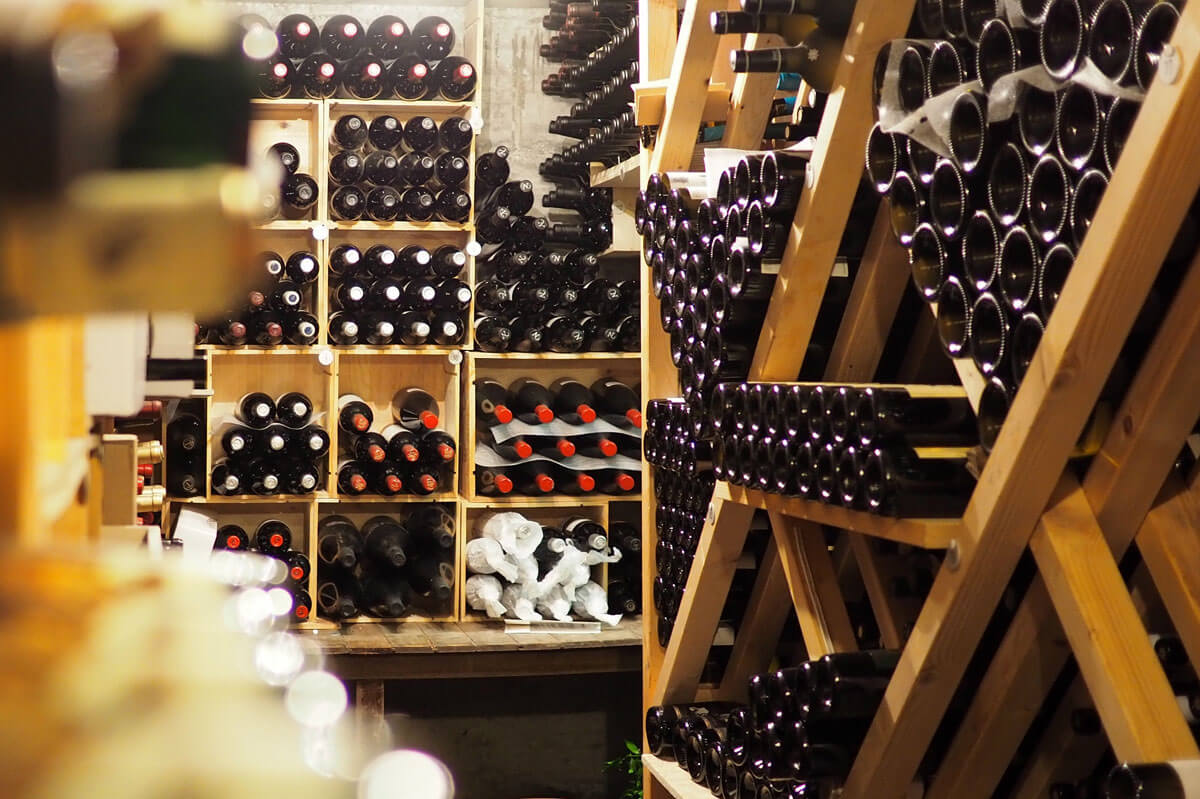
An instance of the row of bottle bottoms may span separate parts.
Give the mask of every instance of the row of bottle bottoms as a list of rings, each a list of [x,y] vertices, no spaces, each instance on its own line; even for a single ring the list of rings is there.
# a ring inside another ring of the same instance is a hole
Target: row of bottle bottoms
[[[450,612],[449,604],[453,596],[455,526],[453,517],[441,505],[417,505],[405,516],[378,515],[367,519],[360,527],[347,517],[339,515],[323,518],[318,525],[318,606],[322,615],[337,620],[349,619],[362,614],[385,618],[402,617],[416,606],[437,614]]]
[[[656,573],[652,587],[652,602],[658,615],[657,634],[660,645],[665,647],[669,641],[683,597],[714,486],[711,470],[707,475],[687,474],[655,466],[654,471],[655,503],[655,526],[658,539],[655,554]]]
[[[235,552],[254,552],[274,559],[281,564],[276,578],[270,581],[288,591],[292,599],[291,618],[292,622],[304,622],[312,615],[312,599],[307,590],[308,581],[311,571],[311,562],[304,552],[291,548],[295,542],[290,526],[278,519],[266,519],[259,523],[251,536],[242,525],[226,524],[217,528],[213,549]]]
[[[527,621],[549,619],[568,621],[574,616],[614,625],[620,621],[622,615],[609,613],[608,598],[604,588],[592,580],[592,567],[604,563],[618,563],[622,557],[621,549],[611,546],[608,534],[598,522],[581,517],[568,518],[560,530],[546,527],[515,512],[500,512],[480,517],[476,527],[476,536],[465,544],[468,578],[465,588],[468,607],[483,611],[491,618],[505,617]]]
[[[335,96],[339,89],[356,100],[395,99],[410,101],[441,99],[454,102],[468,101],[474,94],[478,77],[473,64],[466,58],[451,55],[457,37],[453,25],[442,17],[425,17],[411,28],[395,15],[382,15],[365,27],[357,18],[344,14],[333,15],[320,27],[306,14],[289,14],[274,27],[276,47],[269,53],[254,53],[258,87],[262,96],[275,99],[300,96],[321,99]],[[265,19],[257,24],[266,27]]]
[[[364,179],[373,185],[421,185],[435,179],[444,186],[457,186],[465,183],[469,172],[467,159],[474,137],[474,130],[469,119],[462,116],[449,116],[440,122],[427,115],[416,114],[403,121],[392,114],[376,115],[369,121],[357,114],[346,114],[338,117],[333,126],[330,144],[334,151],[330,163],[330,179],[338,185],[357,183]],[[361,173],[359,177],[350,179],[354,173]]]
[[[436,399],[422,389],[409,387],[397,390],[390,404],[392,422],[373,432],[375,417],[373,410],[361,397],[353,394],[342,395],[338,400],[338,427],[342,434],[337,479],[339,493],[350,495],[374,494],[393,495],[404,493],[427,495],[437,492],[443,485],[452,485],[458,445],[453,436],[440,429],[440,407]]]
[[[785,796],[828,796],[836,780],[846,777],[879,706],[901,652],[881,649],[834,654],[769,673],[753,675],[749,681],[749,704],[716,703],[651,707],[646,714],[647,752],[659,757],[675,760],[698,784],[707,785],[720,797],[732,783],[735,795],[757,797],[759,784],[789,788]],[[808,792],[796,793],[795,784],[805,785]],[[753,789],[749,794],[740,793],[744,784]]]

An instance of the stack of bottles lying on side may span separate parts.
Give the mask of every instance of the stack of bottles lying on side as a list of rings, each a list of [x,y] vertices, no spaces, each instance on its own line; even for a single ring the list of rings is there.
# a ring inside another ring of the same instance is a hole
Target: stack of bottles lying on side
[[[493,379],[478,379],[474,386],[477,440],[475,453],[477,494],[499,497],[513,493],[535,496],[554,494],[585,495],[594,493],[616,495],[633,494],[640,486],[641,415],[639,390],[610,377],[598,380],[589,387],[571,378],[560,378],[547,386],[532,377],[524,377],[506,387]]]
[[[400,18],[389,14],[378,17],[366,26],[349,14],[333,14],[320,26],[310,17],[296,12],[282,18],[274,28],[275,48],[260,53],[257,42],[246,46],[247,55],[252,58],[261,95],[270,99],[299,98],[323,99],[338,96],[364,100],[386,99],[468,101],[474,94],[478,77],[474,66],[464,57],[451,55],[456,41],[455,29],[447,20],[434,16],[423,18],[411,28]],[[242,20],[244,28],[270,28],[266,19],[249,17]]]
[[[219,317],[196,323],[195,344],[211,344],[234,347],[249,345],[273,347],[283,344],[306,346],[316,343],[320,332],[319,323],[313,312],[314,298],[310,289],[319,276],[319,263],[314,253],[300,249],[284,257],[274,251],[264,251],[257,256],[258,268],[255,272],[243,307],[225,311]]]
[[[709,395],[718,383],[746,379],[774,287],[802,185],[808,156],[791,150],[746,155],[720,174],[715,196],[708,197],[703,173],[671,173],[651,175],[635,209],[635,224],[643,239],[643,252],[651,268],[654,295],[659,299],[660,324],[670,337],[671,358],[678,369],[683,398],[697,419],[707,420]],[[870,191],[862,191],[856,199],[800,372],[801,379],[817,379],[822,375],[877,204]],[[697,435],[709,431],[707,423],[697,429]]]
[[[267,192],[262,195],[258,221],[267,222],[281,218],[294,220],[312,218],[319,196],[319,186],[311,174],[312,164],[307,166],[307,172],[301,170],[301,160],[299,152],[295,146],[287,142],[277,142],[269,148],[269,156],[280,164],[281,168],[279,189],[277,193]]]
[[[657,541],[655,553],[656,576],[653,585],[653,602],[658,615],[657,634],[660,645],[665,647],[672,633],[715,483],[709,443],[696,439],[689,407],[681,401],[652,400],[647,403],[647,427],[644,445],[645,458],[653,468]]]
[[[427,392],[417,387],[400,388],[394,395],[390,405],[392,421],[376,431],[374,412],[359,395],[343,394],[338,401],[339,458],[337,480],[339,494],[351,496],[370,494],[389,496],[400,494],[429,495],[453,486],[458,445],[453,436],[440,428],[439,402]]]
[[[880,649],[830,655],[779,671],[750,677],[748,705],[739,706],[723,703],[650,707],[646,716],[647,752],[661,758],[675,760],[696,782],[709,788],[715,796],[755,799],[762,797],[830,797],[850,768],[881,701],[900,654],[899,650]]]
[[[292,597],[291,621],[302,622],[309,619],[313,610],[312,600],[306,589],[311,570],[310,560],[303,552],[291,547],[301,539],[297,538],[286,523],[277,519],[266,519],[257,525],[252,537],[241,524],[225,524],[218,527],[213,549],[244,552],[251,551],[279,560],[287,570],[282,585]]]
[[[717,479],[766,492],[799,497],[890,516],[956,516],[963,510],[975,483],[965,466],[967,454],[979,441],[977,423],[964,390],[958,386],[861,386],[806,384],[723,383],[712,394],[712,414],[715,436],[712,456]]]
[[[367,120],[356,114],[344,114],[333,125],[329,171],[331,217],[336,220],[353,221],[363,218],[382,223],[398,221],[423,222],[436,218],[446,223],[465,224],[470,218],[471,199],[463,187],[468,177],[470,151],[474,136],[472,125],[464,116],[450,116],[439,123],[430,116],[415,114],[403,120],[389,114],[382,114]]]
[[[914,26],[921,38],[893,40],[877,54],[874,106],[877,121],[866,142],[866,172],[876,191],[889,199],[893,233],[910,252],[913,283],[927,301],[937,304],[938,330],[948,355],[971,358],[988,381],[980,405],[993,421],[981,443],[989,450],[1030,363],[1104,193],[1179,14],[1176,4],[1162,3],[1141,7],[1119,0],[1096,5],[1094,16],[1081,13],[1075,0],[1042,2],[1000,5],[919,3]],[[924,118],[932,113],[926,102],[949,109],[946,131],[935,130]],[[1073,76],[1086,67],[1090,78],[1076,81]]]
[[[318,605],[321,616],[339,621],[353,620],[361,616],[377,618],[398,618],[417,612],[434,618],[453,615],[455,523],[450,508],[435,504],[408,505],[406,513],[371,516],[358,524],[342,514],[321,518],[318,529]]]
[[[549,121],[549,132],[566,137],[574,142],[543,161],[539,170],[543,177],[553,181],[585,187],[590,186],[590,164],[596,161],[610,167],[636,155],[639,147],[639,134],[632,109],[633,85],[638,79],[638,17],[636,4],[617,0],[592,0],[588,2],[562,2],[551,0],[548,14],[543,17],[543,28],[555,32],[541,48],[542,56],[563,66],[542,81],[543,92],[550,95],[580,99],[570,107],[570,114]]]
[[[114,432],[136,435],[139,440],[135,452],[136,462],[136,495],[137,525],[159,524],[161,520],[161,509],[168,492],[177,496],[190,496],[203,490],[204,458],[204,432],[196,412],[203,414],[203,406],[199,403],[183,403],[177,416],[188,415],[196,419],[196,423],[187,421],[173,429],[168,422],[167,443],[162,440],[163,402],[159,400],[147,400],[136,416],[114,419]],[[168,449],[181,455],[180,462],[184,468],[175,468],[167,457]]]
[[[640,351],[640,308],[636,264],[630,259],[598,258],[613,245],[612,190],[588,188],[586,184],[562,185],[542,197],[544,207],[565,209],[577,215],[577,221],[551,223],[546,217],[530,215],[536,201],[531,180],[510,180],[507,148],[502,146],[476,159],[476,239],[485,248],[476,262],[480,282],[476,291],[477,316],[475,338],[478,349],[494,352],[515,352]]]
[[[211,475],[211,493],[218,495],[238,495],[309,494],[324,485],[325,473],[323,465],[330,446],[330,436],[313,416],[313,403],[301,392],[289,392],[274,400],[263,392],[252,392],[243,396],[235,407],[236,421],[220,424],[214,434],[219,440],[225,456],[214,463]]]
[[[468,580],[465,585],[467,607],[485,612],[488,617],[533,621],[594,620],[616,626],[624,612],[632,612],[628,587],[623,588],[616,598],[620,603],[610,614],[610,601],[604,587],[594,579],[593,566],[623,562],[624,554],[619,547],[611,545],[609,533],[596,521],[582,517],[568,518],[559,528],[543,525],[516,512],[486,514],[477,521],[474,538],[465,544]],[[639,532],[629,524],[611,531],[627,540],[636,540]]]
[[[330,342],[337,346],[371,345],[450,346],[461,344],[466,334],[467,314],[473,294],[471,287],[459,277],[467,265],[467,252],[453,245],[439,245],[432,252],[419,244],[411,244],[395,249],[382,244],[373,244],[362,249],[350,243],[339,243],[330,251],[330,308],[334,309],[329,321]]]

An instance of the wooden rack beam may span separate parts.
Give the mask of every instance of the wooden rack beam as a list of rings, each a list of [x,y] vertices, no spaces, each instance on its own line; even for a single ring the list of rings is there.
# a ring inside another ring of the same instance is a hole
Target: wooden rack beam
[[[1143,526],[1160,513],[1166,519],[1191,510],[1174,508],[1186,499],[1169,499],[1149,511],[1182,441],[1200,413],[1200,372],[1195,366],[1193,354],[1200,345],[1200,320],[1193,311],[1200,299],[1200,256],[1193,261],[1134,380],[1099,453],[1084,480],[1083,490],[1113,553],[1119,559]],[[987,795],[992,791],[1069,653],[1042,578],[1037,576],[1020,605],[939,772],[930,788],[930,799],[943,799],[964,795]]]
[[[1109,739],[1119,761],[1153,762],[1200,757],[1200,752],[1178,707],[1175,695],[1163,672],[1115,562],[1080,485],[1071,477],[1065,475],[1060,484],[1061,496],[1048,507],[1030,541],[1030,546]]]
[[[686,169],[691,161],[708,91],[708,85],[719,37],[713,33],[709,24],[709,12],[725,9],[724,0],[688,0],[679,30],[679,38],[675,48],[666,98],[666,105],[656,144],[650,159],[649,173]]]
[[[1148,514],[1137,535],[1136,544],[1191,662],[1200,664],[1200,556],[1200,491],[1186,490]]]
[[[648,702],[653,705],[689,701],[694,694],[700,678],[738,560],[743,550],[754,508],[731,500],[718,484],[698,543],[674,629],[664,655],[660,673]]]
[[[760,146],[774,96],[778,76],[770,73],[737,73],[729,100],[725,132],[721,146],[736,149],[752,149]],[[743,45],[744,49],[755,49],[786,46],[781,36],[771,34],[746,34]]]
[[[669,85],[669,79],[662,79],[633,85],[635,122],[639,126],[661,125],[665,114],[667,90]],[[700,116],[700,121],[716,121],[725,119],[730,103],[731,91],[725,84],[709,82],[707,93],[703,100],[703,109]]]
[[[774,511],[770,515],[773,533],[780,555],[780,559],[809,658],[815,659],[827,654],[857,650],[857,645],[821,525],[788,517]]]
[[[862,149],[872,122],[871,97],[875,56],[882,44],[903,34],[911,20],[915,0],[862,0],[857,4],[820,127],[805,189],[798,205],[773,294],[750,371],[751,380],[793,380],[798,372],[835,259],[857,186],[862,178]]]
[[[748,678],[770,661],[774,654],[791,608],[789,586],[780,565],[779,549],[773,536],[768,542],[759,566],[755,583],[747,603],[721,683],[719,692],[722,697],[735,701],[745,701]]]
[[[911,778],[979,640],[979,635],[1023,549],[1094,403],[1155,275],[1151,269],[1129,269],[1129,263],[1159,264],[1200,182],[1200,160],[1195,157],[1196,142],[1186,135],[1200,115],[1200,71],[1187,58],[1174,84],[1157,81],[1148,93],[1130,138],[1056,309],[965,514],[956,567],[941,569],[845,786],[848,796],[893,796]],[[1200,51],[1199,9],[1188,7],[1174,37],[1177,47],[1186,54]]]

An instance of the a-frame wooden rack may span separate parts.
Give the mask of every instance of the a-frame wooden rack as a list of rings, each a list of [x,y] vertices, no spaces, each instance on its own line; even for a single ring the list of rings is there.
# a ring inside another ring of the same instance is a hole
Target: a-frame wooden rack
[[[1015,797],[1045,797],[1049,783],[1081,777],[1094,766],[1106,742],[1120,760],[1137,762],[1200,757],[1148,638],[1142,619],[1148,592],[1159,595],[1193,663],[1200,664],[1200,487],[1182,484],[1170,467],[1200,414],[1200,264],[1192,262],[1103,444],[1081,481],[1065,466],[1200,181],[1200,3],[1185,8],[1172,40],[1182,66],[1171,82],[1160,77],[1150,91],[1030,369],[961,520],[892,520],[717,484],[671,641],[659,648],[649,586],[654,574],[654,500],[652,479],[645,480],[645,705],[718,698],[744,699],[746,676],[767,667],[788,614],[794,608],[811,658],[856,646],[820,525],[844,529],[887,646],[900,646],[902,624],[912,623],[898,668],[843,790],[846,799],[889,799],[905,794],[1021,554],[1031,549],[1038,573],[975,694],[938,773],[924,787],[929,798],[990,796],[1070,654],[1080,669],[1067,697],[1094,704],[1105,731],[1089,754],[1067,730],[1069,700],[1018,780]],[[790,382],[797,375],[861,173],[863,145],[870,127],[872,67],[879,47],[907,30],[915,0],[859,0],[749,379]],[[725,81],[729,46],[708,30],[708,14],[728,7],[728,0],[688,0],[678,32],[675,0],[641,0],[641,80],[670,79],[656,147],[642,154],[642,185],[651,172],[688,169],[711,81]],[[894,240],[880,210],[826,372],[829,381],[862,382],[872,378],[908,276],[907,255]],[[775,530],[721,685],[700,686],[700,676],[754,508],[768,509]],[[886,597],[869,536],[949,550],[920,614],[910,619]],[[753,148],[765,122],[775,76],[740,75],[733,81],[724,146]],[[653,295],[643,299],[643,397],[677,396],[678,390]],[[646,797],[709,795],[704,791],[647,757]],[[1129,588],[1116,563],[1135,540],[1145,562]],[[983,382],[969,360],[954,365],[974,402]],[[750,36],[743,46],[772,46],[768,36]]]

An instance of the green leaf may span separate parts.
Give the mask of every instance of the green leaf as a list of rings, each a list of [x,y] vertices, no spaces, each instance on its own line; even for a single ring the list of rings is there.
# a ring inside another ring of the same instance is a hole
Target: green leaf
[[[637,744],[632,741],[626,740],[626,746],[629,752],[634,755],[641,755],[640,748]]]

